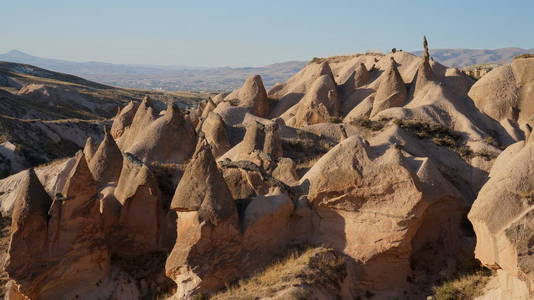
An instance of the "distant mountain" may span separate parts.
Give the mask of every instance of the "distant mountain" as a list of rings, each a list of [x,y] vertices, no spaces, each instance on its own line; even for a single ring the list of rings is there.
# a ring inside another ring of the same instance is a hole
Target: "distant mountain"
[[[241,86],[244,80],[251,75],[260,74],[266,87],[270,87],[279,82],[283,82],[303,68],[308,63],[303,61],[291,61],[274,64],[262,67],[243,67],[239,68],[223,67],[204,68],[189,66],[132,65],[97,62],[76,62],[38,57],[14,50],[4,54],[0,54],[0,61],[5,61],[28,64],[55,71],[71,74],[95,81],[114,86],[130,88],[193,91],[207,91],[211,92],[230,91]],[[476,64],[503,63],[511,61],[514,56],[526,53],[534,53],[534,49],[504,48],[495,50],[475,49],[435,49],[430,51],[433,58],[447,66],[460,67]],[[417,50],[414,54],[420,56],[421,52]]]
[[[240,86],[247,77],[256,74],[262,75],[265,86],[271,86],[278,82],[282,82],[300,70],[307,63],[302,61],[293,61],[278,63],[263,67],[255,67],[233,68],[228,67],[206,68],[186,66],[131,65],[96,62],[76,62],[38,57],[27,54],[17,50],[13,50],[4,54],[0,54],[0,61],[5,61],[28,64],[55,71],[71,74],[107,84],[122,87],[146,89],[180,90],[191,91],[229,91]]]
[[[493,50],[481,49],[431,49],[430,54],[434,59],[445,65],[453,67],[463,67],[476,64],[483,64],[504,63],[509,62],[517,55],[528,53],[534,53],[534,49],[508,48],[502,48]],[[422,51],[416,51],[412,53],[419,56],[422,55]]]

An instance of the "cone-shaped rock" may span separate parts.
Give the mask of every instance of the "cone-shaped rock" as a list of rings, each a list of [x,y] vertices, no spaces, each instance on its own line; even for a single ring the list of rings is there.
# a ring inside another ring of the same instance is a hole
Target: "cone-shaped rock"
[[[236,207],[226,184],[212,154],[211,148],[205,139],[201,139],[198,144],[194,154],[181,180],[176,189],[171,205],[171,209],[183,212],[190,211],[198,211],[200,219],[208,221],[215,225],[228,218],[237,214]]]
[[[105,130],[104,138],[90,162],[89,167],[94,178],[97,182],[102,183],[117,182],[122,166],[122,154],[115,141],[108,130]]]
[[[91,162],[90,161],[96,152],[98,148],[96,144],[93,140],[92,137],[89,136],[86,140],[86,142],[83,151],[87,162]]]
[[[383,110],[392,107],[398,107],[402,106],[406,103],[407,95],[406,87],[398,70],[394,59],[391,57],[390,65],[386,71],[381,76],[381,80],[374,99],[372,112],[371,113],[371,117]]]
[[[430,64],[430,57],[427,40],[425,35],[423,42],[424,49],[423,58],[418,68],[413,81],[414,95],[419,91],[429,82],[434,80],[435,77]]]
[[[249,108],[251,113],[257,116],[263,117],[267,117],[269,114],[269,103],[264,85],[262,81],[261,76],[255,75],[246,79],[246,80],[242,87],[234,91],[224,98],[228,100],[239,99],[239,106]]]
[[[139,132],[136,138],[136,142],[126,151],[146,162],[157,161],[163,163],[183,163],[190,157],[195,147],[196,135],[193,127],[184,117],[177,107],[170,102],[164,115],[154,121],[148,126]]]
[[[215,104],[211,98],[208,98],[206,105],[203,110],[201,115],[202,119],[208,118],[207,117],[210,112],[211,112],[216,108],[217,104]]]
[[[151,99],[146,95],[135,112],[133,119],[129,128],[125,130],[121,137],[118,141],[118,145],[123,151],[128,148],[137,141],[137,137],[141,131],[149,126],[155,118],[154,111]]]
[[[163,210],[161,199],[161,193],[158,186],[157,180],[149,169],[147,165],[132,155],[128,153],[124,157],[124,161],[123,166],[118,184],[115,190],[115,197],[122,205],[119,222],[120,227],[120,231],[117,236],[118,241],[113,244],[115,252],[131,255],[139,255],[153,251],[158,249],[162,224]]]
[[[47,231],[48,211],[51,204],[51,200],[32,169],[24,171],[23,178],[20,183],[17,192],[12,217],[11,238],[5,268],[11,279],[14,279],[21,286],[21,290],[29,296],[34,296],[37,288],[34,284],[32,274],[42,272],[46,269],[46,265],[41,264],[45,259],[45,251],[47,243]]]
[[[221,117],[217,114],[212,112],[208,114],[202,125],[202,131],[206,139],[212,148],[213,155],[217,158],[227,152],[231,147],[225,124]]]
[[[339,113],[340,102],[336,90],[336,84],[331,75],[323,75],[317,79],[301,101],[292,110],[287,112],[282,115],[282,119],[287,120],[286,124],[295,127],[301,127],[318,123],[329,122],[332,116],[337,116]]]
[[[138,108],[140,104],[130,101],[127,105],[122,108],[115,117],[111,129],[111,135],[116,139],[120,138],[123,135],[124,131],[128,129],[132,123],[133,119]]]

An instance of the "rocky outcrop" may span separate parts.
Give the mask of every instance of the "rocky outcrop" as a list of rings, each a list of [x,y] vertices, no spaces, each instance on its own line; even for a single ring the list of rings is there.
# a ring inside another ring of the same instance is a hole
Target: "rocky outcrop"
[[[105,242],[98,202],[96,196],[96,185],[89,170],[83,153],[79,152],[76,158],[76,163],[69,176],[62,193],[50,205],[50,199],[31,170],[19,192],[20,197],[15,211],[14,226],[10,244],[10,255],[6,269],[22,294],[30,298],[51,299],[80,296],[89,291],[87,287],[105,279],[109,271],[110,257]],[[31,236],[26,235],[31,234],[25,230],[32,230]],[[25,253],[32,256],[21,255]]]
[[[239,271],[238,265],[241,235],[239,231],[237,209],[220,171],[217,166],[209,145],[206,140],[200,140],[194,154],[177,188],[170,208],[178,212],[177,233],[176,243],[166,263],[166,274],[178,284],[177,297],[188,297],[191,293],[212,291],[219,288],[236,277]]]
[[[131,125],[133,121],[135,115],[139,106],[139,103],[135,103],[131,101],[119,111],[113,120],[113,123],[110,132],[114,139],[119,139],[124,133]]]
[[[435,197],[431,188],[425,188],[425,184],[431,185],[444,180],[437,170],[428,171],[428,162],[412,166],[400,151],[392,147],[380,156],[364,141],[354,135],[343,141],[320,159],[301,179],[301,184],[316,214],[316,226],[312,239],[317,243],[329,245],[355,259],[360,264],[355,289],[386,293],[401,290],[408,285],[407,276],[411,276],[410,257],[417,239],[425,235],[420,232],[430,230],[422,225],[432,206],[444,201],[448,202],[452,209],[449,216],[454,216],[455,207],[458,215],[459,199],[453,188]],[[432,229],[441,231],[450,230],[449,235],[455,235],[459,229],[459,217],[455,223]]]
[[[288,126],[296,127],[300,127],[313,124],[330,122],[332,117],[338,116],[340,104],[336,88],[336,84],[332,77],[328,75],[321,75],[313,84],[299,103],[284,113],[281,117]]]
[[[117,182],[122,166],[122,154],[110,132],[106,129],[103,141],[100,144],[97,150],[92,157],[89,163],[89,168],[95,180],[100,183],[103,184],[111,182]]]
[[[534,289],[533,282],[531,249],[534,229],[532,225],[533,215],[529,196],[534,187],[530,178],[532,178],[534,146],[532,142],[524,143],[520,142],[509,147],[501,154],[491,172],[489,181],[482,187],[468,215],[469,219],[473,225],[477,238],[475,253],[476,257],[485,265],[492,269],[501,270],[508,276],[524,283],[530,292],[529,298],[533,296]]]
[[[87,161],[89,163],[94,155],[98,149],[97,145],[95,143],[91,137],[88,137],[84,146],[83,151]]]
[[[135,140],[128,149],[127,152],[131,153],[145,162],[149,163],[155,161],[163,163],[184,163],[191,155],[194,149],[196,135],[193,127],[184,117],[180,110],[171,103],[169,103],[164,115],[160,117],[138,132]]]
[[[258,75],[248,77],[242,87],[234,91],[224,98],[227,101],[237,100],[239,106],[248,108],[252,114],[261,117],[267,117],[269,114],[269,101],[267,97],[267,93],[264,86],[261,77]]]
[[[373,107],[370,116],[374,116],[381,111],[391,107],[401,107],[407,102],[407,93],[405,85],[397,68],[395,60],[391,57],[390,65],[386,71],[381,76],[379,86],[374,97]]]
[[[212,148],[213,155],[217,158],[227,152],[231,147],[227,131],[226,125],[222,119],[218,114],[214,113],[209,113],[205,120],[203,122],[201,130],[203,133],[206,139]]]
[[[124,131],[117,143],[122,151],[125,151],[131,147],[137,140],[137,135],[149,126],[155,118],[155,114],[152,102],[149,96],[145,96],[136,111],[132,121],[129,128]]]
[[[132,256],[145,254],[162,249],[165,242],[161,240],[163,232],[164,213],[163,209],[161,193],[155,177],[149,169],[147,165],[132,155],[128,153],[124,156],[123,165],[118,183],[113,195],[120,204],[119,212],[111,202],[106,207],[102,207],[110,210],[109,214],[115,214],[117,228],[112,246],[114,252],[124,255]],[[103,214],[106,215],[106,210],[103,210]]]

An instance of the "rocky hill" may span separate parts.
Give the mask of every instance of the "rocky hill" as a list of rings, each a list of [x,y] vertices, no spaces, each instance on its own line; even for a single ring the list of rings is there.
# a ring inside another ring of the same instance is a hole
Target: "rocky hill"
[[[0,55],[0,60],[29,64],[56,71],[72,74],[111,85],[128,88],[147,89],[156,89],[186,91],[229,91],[240,86],[243,80],[252,75],[261,74],[265,84],[269,87],[276,83],[285,81],[303,67],[307,63],[302,61],[293,61],[283,62],[261,67],[244,67],[240,68],[224,67],[214,67],[210,68],[204,67],[178,66],[136,65],[115,64],[98,62],[76,62],[38,57],[14,50]]]
[[[168,101],[175,102],[183,108],[190,107],[208,95],[185,92],[163,92],[116,88],[83,79],[72,75],[55,72],[29,65],[6,62],[0,62],[0,175],[4,177],[14,172],[59,158],[70,156],[84,146],[86,138],[90,136],[96,141],[100,141],[105,126],[111,126],[110,119],[117,113],[117,109],[130,101],[139,102],[147,95],[154,99],[157,109],[162,110]]]
[[[426,38],[421,57],[402,51],[384,54],[371,53],[315,59],[286,81],[266,89],[261,76],[251,76],[230,94],[213,96],[187,112],[170,101],[162,112],[150,97],[123,105],[100,141],[88,139],[83,150],[63,160],[19,172],[0,181],[2,216],[11,219],[4,277],[7,299],[429,299],[531,299],[534,294],[532,272],[532,159],[531,143],[534,58],[526,56],[493,70],[476,82],[458,69],[445,66],[431,59]]]

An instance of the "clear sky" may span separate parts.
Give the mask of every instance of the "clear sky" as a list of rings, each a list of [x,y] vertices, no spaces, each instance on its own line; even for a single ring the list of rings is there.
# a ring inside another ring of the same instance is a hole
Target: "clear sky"
[[[216,1],[146,0],[0,0],[0,53],[16,49],[33,55],[79,61],[98,61],[121,63],[209,66],[257,66],[289,60],[308,60],[315,56],[325,56],[373,50],[388,50],[394,47],[406,50],[421,49],[421,37],[427,34],[431,48],[496,48],[509,47],[534,48],[534,0],[436,0],[380,0],[350,1],[284,0],[243,1],[221,0]]]

